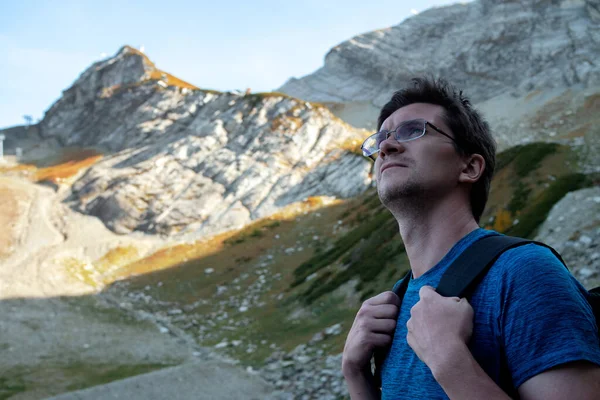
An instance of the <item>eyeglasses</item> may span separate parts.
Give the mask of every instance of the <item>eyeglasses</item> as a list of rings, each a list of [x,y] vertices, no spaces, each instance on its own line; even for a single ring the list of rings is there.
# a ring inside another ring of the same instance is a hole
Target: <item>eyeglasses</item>
[[[416,119],[402,122],[396,129],[390,131],[382,130],[370,136],[366,139],[361,147],[364,156],[375,160],[377,154],[380,150],[380,144],[394,133],[394,139],[399,142],[408,142],[419,138],[425,135],[427,126],[429,126],[436,131],[449,138],[458,145],[458,142],[453,138],[426,120],[420,119]]]

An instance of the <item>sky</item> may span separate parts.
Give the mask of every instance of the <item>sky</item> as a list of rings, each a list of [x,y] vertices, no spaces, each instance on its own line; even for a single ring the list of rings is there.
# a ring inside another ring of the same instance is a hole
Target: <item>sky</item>
[[[221,0],[121,1],[53,0],[0,0],[0,128],[23,124],[25,114],[33,117],[34,122],[43,118],[44,113],[92,62],[115,54],[123,45],[141,47],[157,67],[201,88],[225,91],[250,89],[255,92],[276,90],[290,78],[308,75],[322,66],[326,53],[334,46],[359,34],[396,25],[414,14],[429,8],[454,3],[458,0],[315,0],[277,1],[257,0],[251,1]]]

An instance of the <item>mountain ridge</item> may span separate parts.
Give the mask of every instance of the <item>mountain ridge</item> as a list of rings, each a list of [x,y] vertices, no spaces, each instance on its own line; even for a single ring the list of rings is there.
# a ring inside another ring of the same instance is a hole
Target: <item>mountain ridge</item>
[[[600,86],[600,69],[594,61],[594,54],[600,53],[600,29],[595,19],[599,2],[595,1],[550,1],[502,2],[478,1],[430,9],[412,17],[395,26],[359,35],[334,47],[327,55],[323,66],[313,73],[301,78],[292,78],[277,90],[307,100],[334,103],[338,109],[336,114],[349,120],[353,117],[344,114],[344,105],[362,104],[366,117],[351,121],[357,126],[373,129],[378,110],[391,96],[394,91],[407,84],[412,77],[427,74],[444,77],[463,90],[476,106],[497,97],[522,98],[537,90],[567,89],[578,86],[593,88]],[[492,119],[509,119],[511,115],[489,108],[486,113],[494,115]],[[518,144],[518,138],[501,139],[501,146]],[[517,126],[523,121],[516,121],[512,126]]]
[[[56,141],[59,147],[91,148],[104,155],[71,181],[73,185],[65,190],[65,201],[78,211],[99,217],[114,232],[125,233],[137,230],[165,235],[184,233],[193,238],[239,228],[253,220],[266,216],[290,204],[312,196],[350,197],[369,188],[370,163],[356,153],[364,132],[350,126],[332,115],[326,107],[275,93],[241,94],[210,91],[178,85],[181,81],[160,72],[162,79],[153,79],[159,72],[144,54],[125,45],[114,57],[92,64],[48,111],[42,121],[34,127],[42,142],[36,144],[38,149]],[[26,153],[35,154],[34,149],[25,149]]]

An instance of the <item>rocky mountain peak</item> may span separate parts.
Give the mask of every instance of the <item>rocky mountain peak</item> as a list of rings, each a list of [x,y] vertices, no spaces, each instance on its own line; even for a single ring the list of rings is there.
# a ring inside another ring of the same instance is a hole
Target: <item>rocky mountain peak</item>
[[[293,203],[316,196],[351,197],[369,188],[371,163],[356,152],[367,132],[353,128],[336,117],[325,107],[278,93],[225,93],[199,89],[159,69],[140,51],[125,45],[114,57],[93,63],[50,109],[37,128],[43,140],[73,148],[91,148],[103,154],[103,158],[74,180],[65,195],[65,201],[80,212],[97,216],[114,232],[127,233],[134,230],[164,234],[186,233],[196,237],[242,227],[253,220],[267,216]]]
[[[175,83],[182,87],[196,88],[195,86],[179,80],[171,75],[157,68],[151,60],[142,52],[126,44],[114,56],[94,63],[84,71],[69,89],[63,92],[63,96],[47,113],[52,113],[54,108],[59,108],[66,104],[71,104],[75,106],[80,106],[88,104],[99,97],[109,97],[115,91],[148,81],[162,81],[166,84]]]

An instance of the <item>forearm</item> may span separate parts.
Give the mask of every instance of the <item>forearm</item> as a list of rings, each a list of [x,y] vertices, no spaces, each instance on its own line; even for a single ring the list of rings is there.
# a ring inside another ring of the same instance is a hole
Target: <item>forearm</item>
[[[457,349],[453,354],[449,354],[447,361],[443,363],[438,367],[431,368],[436,380],[451,400],[478,400],[482,399],[491,400],[510,400],[510,398],[485,372],[473,357],[466,345]]]
[[[381,397],[380,390],[374,386],[374,379],[370,372],[371,371],[353,372],[344,371],[344,376],[350,396],[352,400],[379,400]]]

